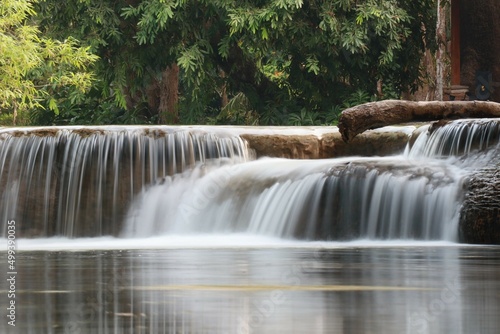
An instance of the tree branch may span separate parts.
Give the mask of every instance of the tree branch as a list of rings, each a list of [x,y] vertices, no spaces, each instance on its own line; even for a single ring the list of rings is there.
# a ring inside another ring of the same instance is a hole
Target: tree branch
[[[350,141],[359,134],[369,129],[373,129],[395,124],[399,124],[414,121],[430,121],[444,119],[475,118],[489,118],[500,117],[500,104],[495,102],[485,101],[439,101],[419,102],[399,100],[385,100],[383,101],[373,102],[360,105],[344,110],[341,115],[338,126],[343,139],[346,143]]]

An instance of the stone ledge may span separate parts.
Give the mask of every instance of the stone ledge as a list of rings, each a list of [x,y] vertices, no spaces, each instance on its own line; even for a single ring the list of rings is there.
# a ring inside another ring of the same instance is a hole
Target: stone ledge
[[[342,139],[341,135],[337,130],[319,135],[309,134],[265,133],[261,134],[255,133],[243,133],[239,135],[248,142],[250,147],[256,151],[257,158],[264,157],[272,157],[296,159],[321,159],[351,156],[382,156],[393,155],[402,153],[409,140],[411,132],[416,128],[413,126],[403,126],[399,127],[389,127],[365,132],[357,137],[352,141],[346,144]]]

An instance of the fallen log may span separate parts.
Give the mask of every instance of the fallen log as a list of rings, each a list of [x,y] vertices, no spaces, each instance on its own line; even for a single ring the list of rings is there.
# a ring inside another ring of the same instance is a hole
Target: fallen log
[[[346,109],[341,114],[338,127],[344,141],[349,142],[359,134],[367,130],[378,128],[390,125],[412,122],[431,121],[445,119],[476,118],[490,118],[500,117],[500,103],[485,101],[432,101],[420,102],[400,100],[386,100],[382,101],[372,102]]]

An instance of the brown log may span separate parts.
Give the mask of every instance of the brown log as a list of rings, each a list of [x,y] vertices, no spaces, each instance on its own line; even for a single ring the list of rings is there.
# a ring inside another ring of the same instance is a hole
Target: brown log
[[[491,118],[500,117],[500,103],[485,101],[433,101],[419,102],[400,100],[386,100],[382,101],[372,102],[346,109],[342,112],[338,126],[343,139],[346,143],[350,141],[359,134],[367,130],[378,128],[390,125],[399,124],[410,122],[429,121],[445,119],[474,118]]]

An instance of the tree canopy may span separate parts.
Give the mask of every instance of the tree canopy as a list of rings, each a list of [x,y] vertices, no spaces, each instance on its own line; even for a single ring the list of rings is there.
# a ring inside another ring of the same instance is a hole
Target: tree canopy
[[[20,0],[4,0],[0,6],[0,112],[13,115],[14,121],[18,111],[22,111],[27,109],[40,108],[45,104],[53,113],[59,113],[58,98],[63,96],[75,102],[91,87],[92,74],[87,70],[88,66],[97,60],[96,56],[89,53],[87,48],[79,47],[76,40],[69,36],[63,41],[47,38],[41,35],[33,19],[35,12],[33,8],[33,2]],[[64,90],[65,94],[56,96]]]
[[[402,0],[257,0],[251,1],[213,0],[70,0],[62,2],[39,0],[37,22],[45,37],[60,40],[78,40],[99,58],[93,69],[98,80],[85,98],[65,106],[66,113],[55,117],[47,111],[40,114],[51,122],[85,121],[94,122],[151,122],[180,121],[184,123],[309,124],[331,123],[336,118],[341,107],[378,98],[398,97],[402,92],[414,90],[419,84],[421,56],[426,45],[432,44],[435,15],[435,0],[406,1]]]

